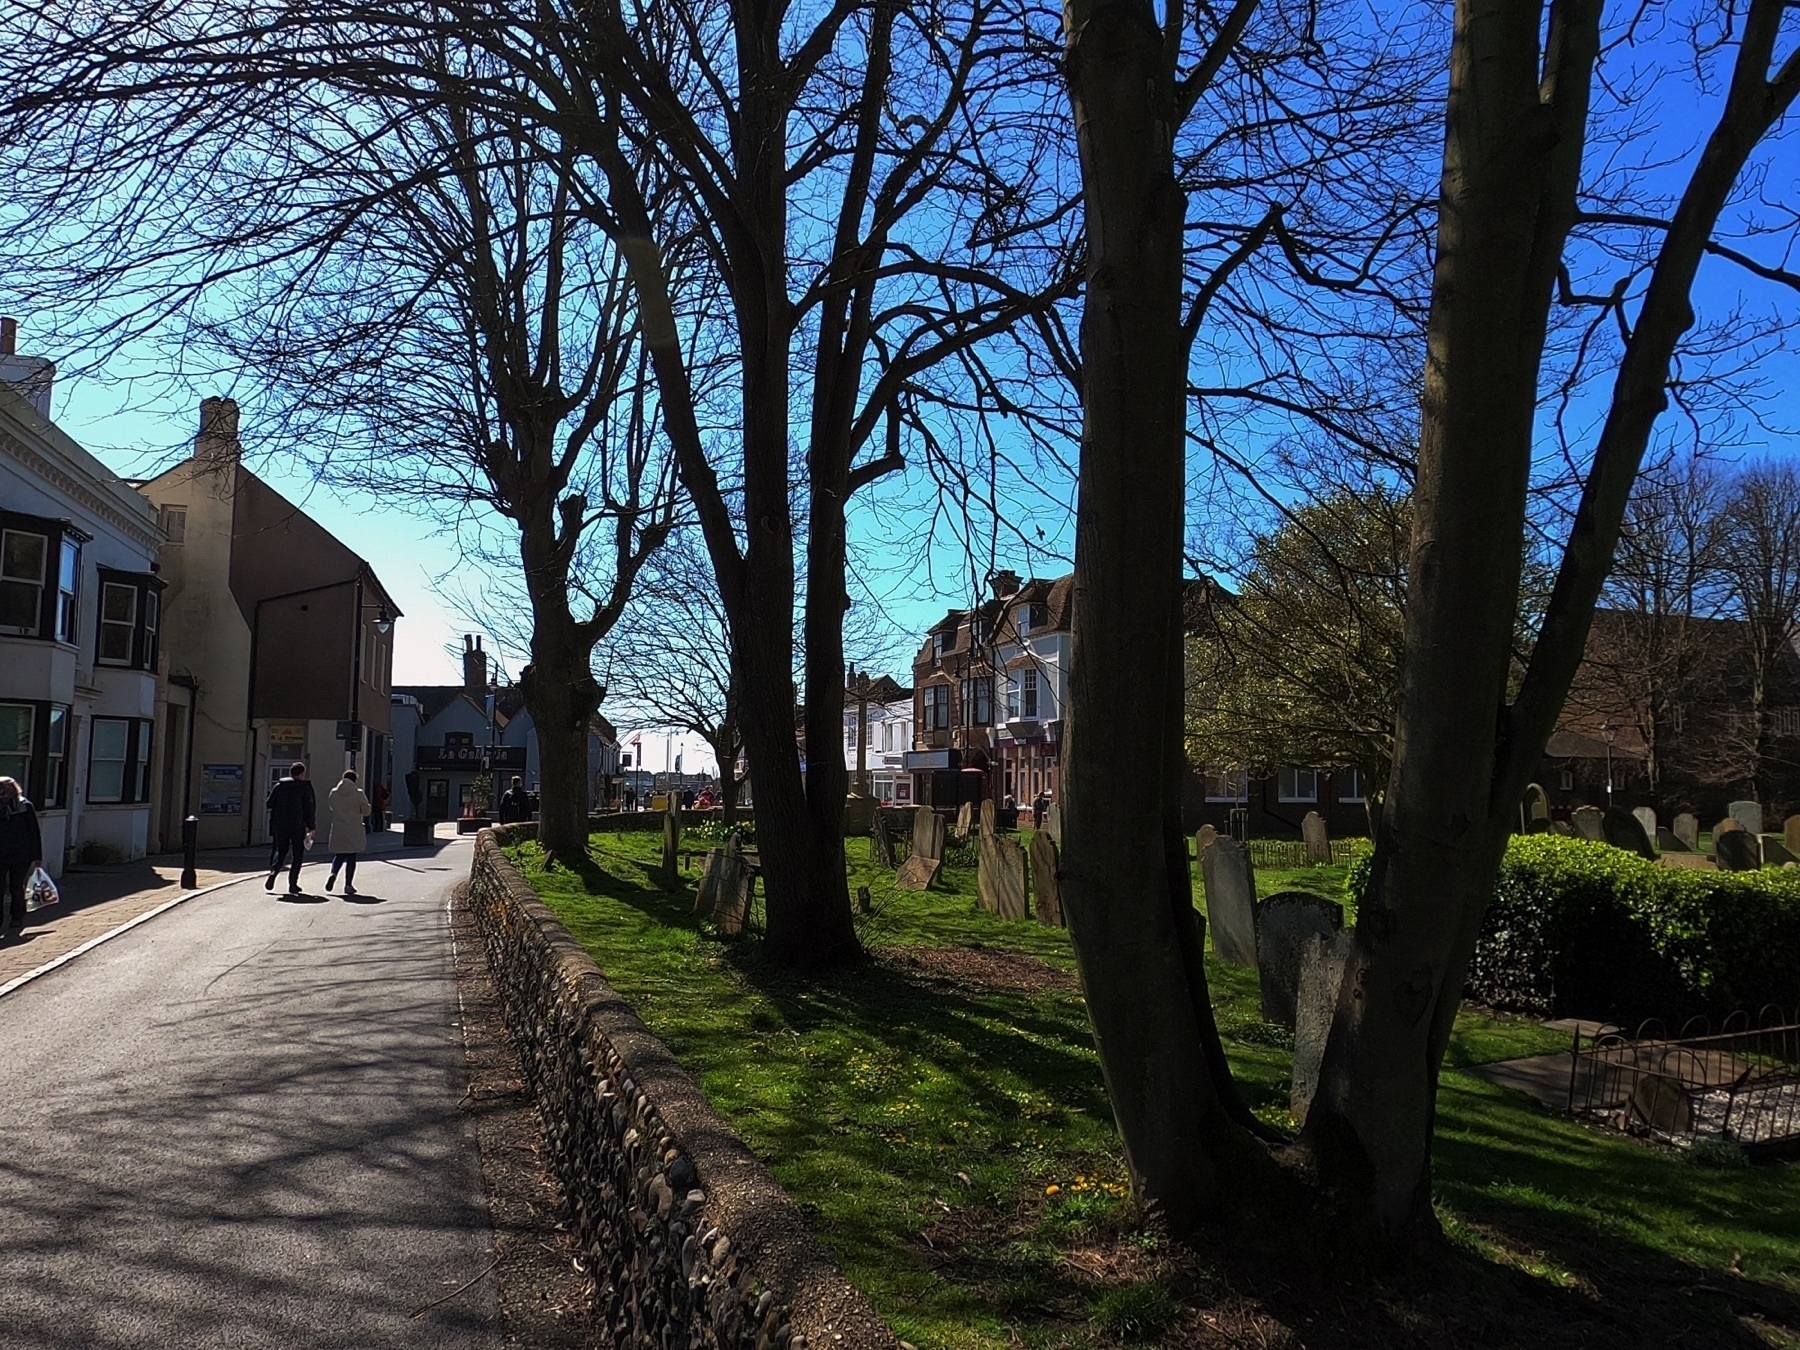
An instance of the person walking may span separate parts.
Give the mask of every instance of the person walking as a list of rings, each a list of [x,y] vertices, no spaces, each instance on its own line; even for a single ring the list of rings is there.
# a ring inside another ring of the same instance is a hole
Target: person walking
[[[31,875],[44,864],[41,831],[35,808],[25,796],[20,783],[9,777],[0,777],[0,943],[18,935],[24,925],[26,886]]]
[[[328,846],[333,858],[325,889],[332,890],[341,868],[345,875],[345,896],[355,896],[354,878],[358,856],[366,847],[367,841],[364,820],[371,810],[370,802],[359,786],[355,769],[348,769],[327,797],[328,831]]]
[[[291,850],[292,857],[288,891],[292,894],[301,894],[299,879],[305,852],[310,845],[316,829],[316,797],[304,761],[293,761],[289,774],[277,782],[268,795],[267,804],[272,851],[270,868],[264,890],[273,890],[275,880]]]
[[[500,798],[498,815],[499,823],[504,824],[530,820],[532,813],[530,797],[523,787],[522,777],[516,775],[511,778],[510,787]]]
[[[376,782],[371,795],[372,809],[371,827],[378,832],[385,831],[390,800],[389,790],[385,782]]]

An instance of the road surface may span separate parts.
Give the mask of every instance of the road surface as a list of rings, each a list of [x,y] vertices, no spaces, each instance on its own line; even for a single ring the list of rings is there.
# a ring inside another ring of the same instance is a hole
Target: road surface
[[[259,878],[192,899],[0,998],[0,1347],[115,1347],[498,1347],[500,1340],[489,1267],[492,1238],[473,1134],[457,1105],[467,1083],[445,917],[446,896],[469,862],[466,840],[363,859],[356,901],[323,892],[324,866],[308,865],[302,898],[264,892]]]

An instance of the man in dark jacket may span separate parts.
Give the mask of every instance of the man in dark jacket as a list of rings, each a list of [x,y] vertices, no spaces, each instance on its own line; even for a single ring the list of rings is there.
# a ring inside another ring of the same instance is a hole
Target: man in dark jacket
[[[35,810],[16,781],[9,777],[0,777],[0,942],[18,934],[24,925],[26,888],[28,879],[42,864],[43,847],[40,827]]]
[[[299,879],[305,852],[316,830],[316,800],[313,786],[307,779],[307,767],[303,761],[291,763],[289,775],[278,781],[268,795],[269,828],[272,848],[271,865],[265,884],[265,890],[271,890],[290,850],[292,854],[289,887],[289,894],[301,894]]]
[[[531,805],[529,796],[523,787],[522,778],[516,775],[512,777],[509,790],[501,796],[498,806],[498,817],[501,824],[525,821],[531,819]]]

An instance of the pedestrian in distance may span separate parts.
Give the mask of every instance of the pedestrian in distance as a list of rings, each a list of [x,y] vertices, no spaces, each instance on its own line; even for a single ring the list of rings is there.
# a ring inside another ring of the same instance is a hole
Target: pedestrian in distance
[[[390,802],[390,792],[385,782],[376,782],[371,795],[372,809],[371,827],[377,831],[385,831],[387,815]]]
[[[316,831],[316,798],[304,761],[293,761],[289,774],[277,782],[268,795],[267,804],[272,854],[264,890],[273,890],[275,880],[291,852],[288,893],[301,894],[299,879],[305,852],[310,845]]]
[[[636,794],[635,790],[631,788],[627,788],[624,793],[623,800],[624,811],[630,812],[636,810]]]
[[[42,866],[43,845],[40,826],[34,806],[24,795],[21,785],[11,777],[0,777],[0,943],[16,937],[24,925],[27,880]]]
[[[530,820],[532,808],[529,795],[523,787],[522,777],[516,775],[511,778],[510,788],[500,797],[498,817],[501,824]]]
[[[329,891],[334,887],[340,868],[345,872],[345,896],[355,896],[354,878],[358,856],[366,847],[367,840],[363,821],[372,806],[359,786],[355,770],[348,768],[327,797],[328,829],[328,846],[333,858],[325,887]]]

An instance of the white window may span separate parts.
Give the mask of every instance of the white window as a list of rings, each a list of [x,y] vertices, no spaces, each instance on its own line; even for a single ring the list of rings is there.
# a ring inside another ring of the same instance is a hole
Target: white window
[[[70,708],[52,704],[49,710],[49,730],[46,748],[46,773],[38,804],[47,808],[60,808],[68,806],[66,765],[70,720]]]
[[[60,552],[57,639],[72,645],[78,644],[78,599],[80,568],[80,543],[76,539],[64,537]]]
[[[1022,676],[1021,699],[1021,708],[1023,719],[1035,719],[1038,715],[1038,673],[1034,670],[1026,670]]]
[[[44,587],[46,579],[48,541],[45,535],[6,530],[0,533],[0,627],[23,631],[35,635],[40,631]]]
[[[1315,770],[1282,765],[1278,774],[1278,799],[1283,802],[1317,802],[1317,774]]]
[[[1240,802],[1248,800],[1248,773],[1242,770],[1207,773],[1205,780],[1206,801]]]
[[[102,585],[100,622],[97,659],[108,664],[131,664],[133,640],[137,622],[138,589],[133,586],[107,582]]]
[[[131,784],[130,763],[134,740],[134,723],[129,719],[95,718],[92,723],[88,800],[97,803],[117,803],[131,800],[129,793]]]
[[[988,620],[984,617],[973,617],[970,622],[971,646],[979,646],[986,640],[989,630]]]
[[[931,634],[932,654],[934,663],[940,662],[947,648],[947,635],[940,632]]]
[[[1339,801],[1349,803],[1361,803],[1365,801],[1365,789],[1361,771],[1355,767],[1339,770],[1336,776],[1340,785]]]
[[[185,541],[185,533],[187,510],[186,506],[164,506],[159,509],[159,524],[170,545],[179,545]]]
[[[857,721],[853,719],[846,724],[846,747],[851,750],[857,747]]]

